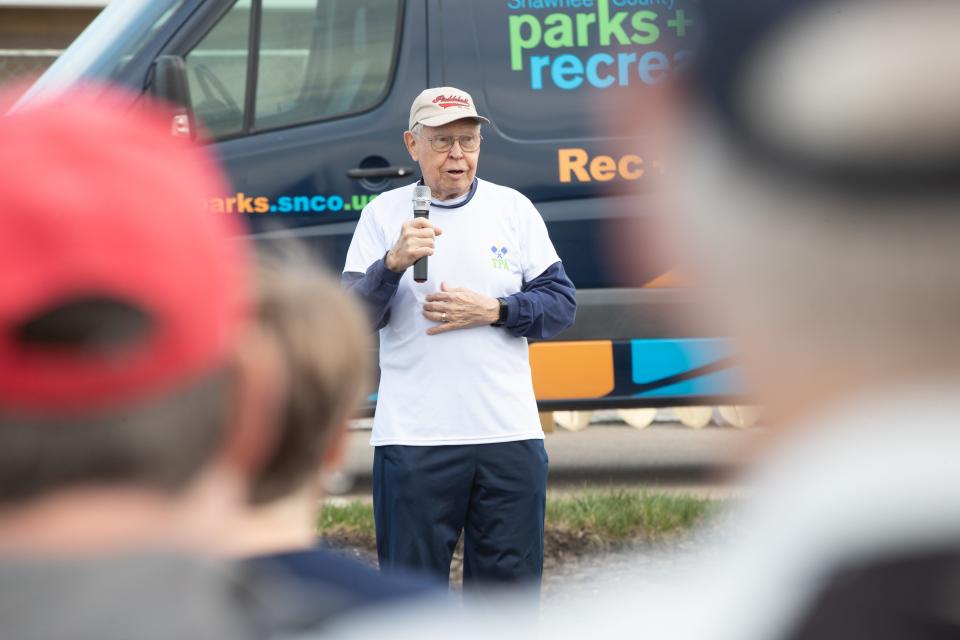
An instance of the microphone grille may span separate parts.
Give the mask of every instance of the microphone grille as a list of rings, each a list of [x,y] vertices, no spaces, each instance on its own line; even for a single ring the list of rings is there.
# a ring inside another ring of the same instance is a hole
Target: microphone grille
[[[431,190],[429,186],[421,185],[415,186],[413,197],[414,200],[424,200],[428,202],[430,201],[432,197]]]

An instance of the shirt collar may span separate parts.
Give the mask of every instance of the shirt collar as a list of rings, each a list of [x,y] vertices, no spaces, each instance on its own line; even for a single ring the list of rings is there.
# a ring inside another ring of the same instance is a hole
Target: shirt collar
[[[454,204],[441,204],[432,199],[431,206],[443,209],[454,209],[462,207],[471,201],[477,191],[478,185],[478,179],[475,177],[472,183],[469,191],[464,199]],[[421,178],[417,181],[417,185],[423,185],[423,179]]]

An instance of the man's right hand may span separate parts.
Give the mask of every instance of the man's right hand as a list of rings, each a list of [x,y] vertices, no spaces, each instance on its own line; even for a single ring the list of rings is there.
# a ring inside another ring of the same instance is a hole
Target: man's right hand
[[[434,225],[427,218],[415,218],[404,223],[399,237],[392,249],[388,252],[385,258],[386,267],[390,270],[401,274],[423,256],[433,255],[434,251],[435,237],[442,234],[442,230]]]

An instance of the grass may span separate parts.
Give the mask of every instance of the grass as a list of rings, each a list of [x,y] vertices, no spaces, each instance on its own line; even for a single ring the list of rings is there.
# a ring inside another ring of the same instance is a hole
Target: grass
[[[715,501],[687,496],[621,489],[617,490],[588,490],[579,494],[548,499],[546,518],[546,535],[582,539],[591,549],[637,542],[656,542],[684,533],[703,522],[715,505]],[[372,545],[375,536],[373,521],[372,505],[360,501],[346,504],[327,505],[323,508],[318,521],[318,534],[330,538],[348,538],[355,541],[369,540]]]
[[[548,500],[546,519],[546,528],[586,536],[597,537],[609,543],[643,542],[657,541],[686,532],[701,523],[714,505],[713,501],[688,496],[625,490],[589,491],[579,495]]]
[[[326,504],[321,510],[318,520],[318,533],[322,536],[334,534],[348,534],[352,536],[375,538],[375,533],[372,504],[358,501],[341,504]]]

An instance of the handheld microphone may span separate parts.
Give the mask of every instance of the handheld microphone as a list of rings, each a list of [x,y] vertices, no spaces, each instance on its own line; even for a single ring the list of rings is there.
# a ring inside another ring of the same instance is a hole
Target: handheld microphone
[[[414,218],[429,218],[429,210],[432,198],[430,186],[415,186],[413,197]],[[428,278],[428,264],[427,257],[425,256],[414,262],[414,273],[413,277],[415,282],[420,283],[426,282]]]

